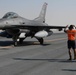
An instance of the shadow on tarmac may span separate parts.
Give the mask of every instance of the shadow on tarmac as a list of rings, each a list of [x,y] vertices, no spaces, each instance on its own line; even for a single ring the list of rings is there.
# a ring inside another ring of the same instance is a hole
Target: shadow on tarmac
[[[62,69],[62,71],[67,71],[76,72],[76,69]]]
[[[70,63],[75,62],[76,64],[76,60],[72,60],[62,59],[36,59],[24,58],[12,58],[15,60],[19,60],[32,61],[42,61],[55,62],[59,62],[66,63]]]
[[[43,61],[48,62],[52,62],[65,63],[76,63],[76,60],[72,60],[62,59],[34,59],[30,58],[32,59],[28,58],[12,58],[15,60],[27,61],[31,62],[29,61]],[[72,72],[76,72],[76,69],[61,69],[61,71],[63,71],[68,72],[68,71]]]
[[[11,41],[0,41],[0,46],[9,46],[13,44],[13,42]]]
[[[36,41],[25,41],[21,44],[18,43],[17,47],[19,46],[23,46],[36,45],[40,45],[40,43]],[[12,41],[0,41],[0,46],[10,46],[14,44],[14,42]],[[50,44],[45,43],[41,46],[45,46],[50,45]]]

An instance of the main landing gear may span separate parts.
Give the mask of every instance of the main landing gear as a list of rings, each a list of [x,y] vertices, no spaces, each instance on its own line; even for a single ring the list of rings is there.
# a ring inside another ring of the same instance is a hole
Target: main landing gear
[[[19,38],[18,40],[18,36],[14,36],[13,38],[14,44],[14,46],[17,46],[19,42],[19,44],[21,44],[24,42],[22,41],[26,38]]]
[[[41,45],[42,45],[44,41],[43,38],[37,38]]]
[[[20,38],[19,40],[19,44],[22,44],[24,39],[26,38]]]
[[[19,44],[17,43],[22,44],[24,39],[25,38],[19,38],[21,39],[16,40],[18,39],[14,39],[14,46],[17,46]]]

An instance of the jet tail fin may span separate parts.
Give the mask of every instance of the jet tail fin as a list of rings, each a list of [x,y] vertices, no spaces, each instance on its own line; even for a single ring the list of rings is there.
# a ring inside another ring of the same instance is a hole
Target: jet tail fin
[[[45,17],[46,13],[47,3],[45,2],[42,7],[42,9],[39,15],[40,16],[34,19],[36,21],[38,21],[44,23],[45,23]]]

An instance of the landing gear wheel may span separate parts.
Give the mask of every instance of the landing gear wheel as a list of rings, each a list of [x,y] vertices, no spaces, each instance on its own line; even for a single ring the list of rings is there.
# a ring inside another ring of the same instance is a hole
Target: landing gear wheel
[[[22,44],[24,39],[25,38],[20,38],[19,43]]]
[[[40,38],[37,40],[41,43],[39,44],[43,44],[44,41],[43,38]]]
[[[40,39],[40,44],[43,44],[43,38]]]
[[[14,46],[17,46],[18,44],[18,42],[16,40],[14,43]]]
[[[17,40],[17,36],[13,35],[15,36],[13,36],[14,46],[17,46],[18,44]]]

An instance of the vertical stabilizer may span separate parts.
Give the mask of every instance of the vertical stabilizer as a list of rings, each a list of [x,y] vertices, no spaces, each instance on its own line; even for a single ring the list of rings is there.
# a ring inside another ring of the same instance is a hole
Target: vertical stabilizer
[[[42,7],[42,9],[39,15],[40,16],[34,19],[36,21],[38,21],[44,23],[45,23],[45,17],[46,13],[47,3],[45,2]]]

